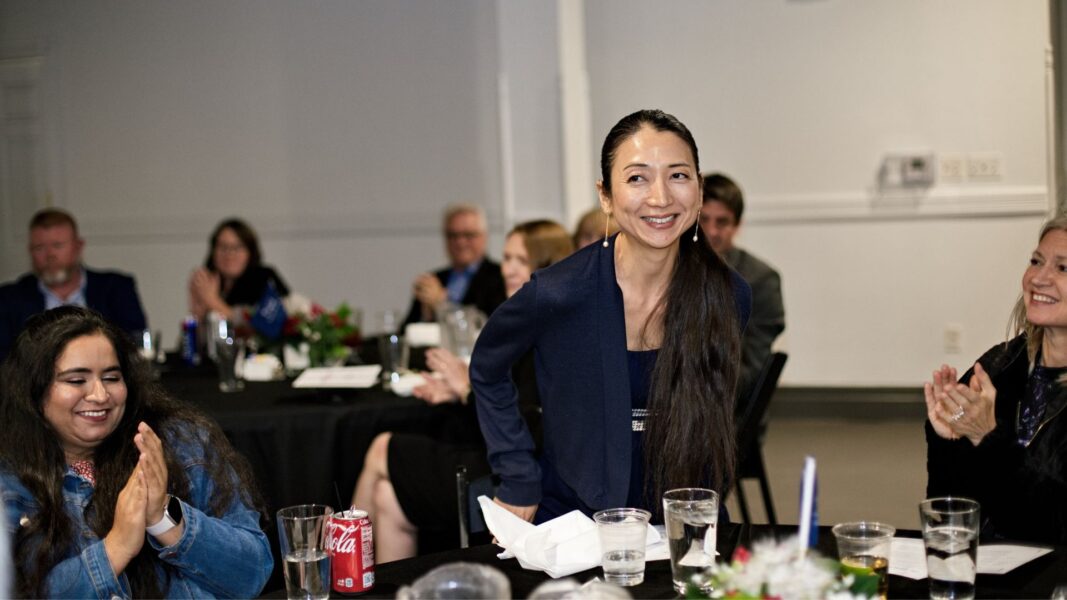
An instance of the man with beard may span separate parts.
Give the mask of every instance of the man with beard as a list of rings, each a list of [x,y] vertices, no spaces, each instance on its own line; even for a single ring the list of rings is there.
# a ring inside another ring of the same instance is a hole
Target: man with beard
[[[0,285],[0,361],[4,358],[29,317],[39,312],[64,305],[85,306],[96,310],[128,332],[138,333],[146,327],[146,321],[133,277],[121,273],[91,270],[82,265],[81,258],[84,241],[79,237],[76,222],[70,214],[59,209],[48,208],[38,211],[29,223],[29,250],[33,270],[11,283]]]

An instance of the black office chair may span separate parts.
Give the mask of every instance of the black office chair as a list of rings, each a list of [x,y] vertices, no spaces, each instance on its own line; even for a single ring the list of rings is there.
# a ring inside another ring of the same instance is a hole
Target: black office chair
[[[459,539],[461,548],[468,548],[472,537],[489,539],[488,529],[477,500],[478,496],[485,495],[491,498],[495,495],[496,487],[490,474],[468,482],[466,466],[458,465],[456,469],[456,487],[459,523]]]
[[[781,352],[775,352],[766,360],[738,417],[738,436],[739,468],[736,485],[738,500],[743,522],[747,524],[752,523],[745,494],[742,483],[744,479],[758,479],[762,498],[769,524],[776,525],[777,520],[762,452],[762,445],[769,417],[769,405],[788,355]]]

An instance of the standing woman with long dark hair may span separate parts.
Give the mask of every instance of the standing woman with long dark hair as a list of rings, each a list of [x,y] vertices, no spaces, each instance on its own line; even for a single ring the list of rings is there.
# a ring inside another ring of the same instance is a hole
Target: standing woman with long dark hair
[[[620,232],[535,275],[525,287],[495,311],[478,340],[471,364],[471,377],[490,463],[501,481],[495,501],[523,518],[540,522],[579,508],[587,514],[603,508],[634,506],[656,510],[662,491],[676,487],[711,486],[723,493],[733,478],[736,452],[732,413],[739,358],[739,341],[750,310],[751,290],[704,242],[697,221],[701,203],[701,180],[697,147],[689,130],[676,118],[657,110],[642,110],[622,118],[608,134],[601,155],[602,179],[597,185],[602,210],[619,224]],[[544,446],[540,461],[517,409],[515,389],[508,375],[512,365],[531,348],[535,354],[536,377],[542,402]]]
[[[0,437],[0,486],[6,519],[4,525],[13,540],[19,597],[250,597],[258,595],[272,570],[273,563],[266,535],[260,528],[260,503],[248,465],[233,449],[217,425],[187,405],[167,396],[151,377],[148,367],[125,333],[90,309],[66,305],[31,317],[0,370],[0,415],[5,434]]]

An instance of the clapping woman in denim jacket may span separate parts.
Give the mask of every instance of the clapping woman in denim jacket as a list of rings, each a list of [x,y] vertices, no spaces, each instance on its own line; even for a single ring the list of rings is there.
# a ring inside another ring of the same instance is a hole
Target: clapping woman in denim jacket
[[[0,416],[6,427],[0,442],[0,479],[8,532],[13,541],[18,595],[45,597],[249,597],[259,594],[273,567],[268,541],[260,526],[257,496],[250,472],[216,425],[190,407],[166,395],[150,377],[147,368],[124,333],[90,309],[67,306],[31,318],[0,371]]]

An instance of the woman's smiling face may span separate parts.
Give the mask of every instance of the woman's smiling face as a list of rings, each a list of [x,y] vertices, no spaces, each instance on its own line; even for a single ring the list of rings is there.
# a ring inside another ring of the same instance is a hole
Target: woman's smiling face
[[[116,429],[124,413],[127,389],[118,358],[110,340],[102,332],[75,338],[66,345],[56,362],[54,378],[46,393],[42,406],[44,417],[55,431],[68,460],[91,458],[95,448]]]
[[[700,177],[697,171],[694,158],[687,143],[675,133],[644,126],[617,146],[611,168],[610,194],[602,182],[597,184],[602,208],[614,218],[623,232],[636,243],[653,248],[665,248],[677,242],[682,233],[694,225],[702,202]]]

